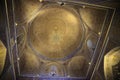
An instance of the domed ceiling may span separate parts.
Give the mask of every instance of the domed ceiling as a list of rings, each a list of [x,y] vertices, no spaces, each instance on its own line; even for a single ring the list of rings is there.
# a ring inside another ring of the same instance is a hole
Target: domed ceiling
[[[33,50],[34,52],[43,57],[51,59],[56,59],[65,58],[71,55],[77,51],[81,47],[80,45],[82,41],[83,37],[84,34],[83,29],[79,15],[75,10],[70,7],[63,6],[57,5],[48,5],[44,7],[37,13],[37,16],[33,19],[29,25],[28,34],[28,41],[30,46]]]

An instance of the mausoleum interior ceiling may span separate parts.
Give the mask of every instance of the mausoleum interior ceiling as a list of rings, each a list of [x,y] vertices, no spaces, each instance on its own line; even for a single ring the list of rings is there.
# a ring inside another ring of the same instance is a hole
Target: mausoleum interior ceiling
[[[40,2],[37,0],[32,1],[34,0],[27,1],[20,0],[18,1],[14,1],[16,2],[15,7],[15,21],[17,25],[16,24],[18,39],[18,48],[20,59],[20,70],[22,74],[22,75],[29,74],[35,75],[37,74],[39,75],[41,71],[41,66],[45,64],[53,63],[59,63],[59,66],[55,66],[58,68],[63,65],[64,68],[63,73],[67,72],[65,74],[71,77],[85,77],[86,75],[94,53],[98,39],[100,38],[102,26],[104,22],[107,12],[105,9],[87,6],[81,5],[74,5],[70,3],[52,2],[47,1],[45,2]],[[66,76],[64,75],[60,72],[62,76]],[[17,6],[21,3],[21,5]],[[49,71],[48,69],[48,73],[49,75]]]
[[[10,31],[6,32],[8,34],[6,43],[10,43],[4,49],[0,48],[0,50],[4,50],[8,49],[6,54],[10,53],[10,59],[12,59],[14,74],[17,78],[19,80],[33,80],[34,77],[35,79],[36,80],[40,80],[37,78],[42,77],[54,77],[75,78],[78,80],[83,80],[80,78],[89,78],[92,76],[91,80],[97,80],[98,77],[101,80],[109,80],[110,77],[106,78],[107,72],[111,73],[105,68],[109,68],[107,64],[108,64],[106,60],[110,60],[111,58],[107,57],[109,56],[118,55],[119,49],[117,53],[112,55],[112,54],[110,50],[115,47],[119,46],[119,37],[118,39],[119,31],[118,33],[119,27],[116,27],[118,30],[109,27],[115,25],[111,23],[114,19],[113,17],[115,14],[115,8],[111,7],[110,7],[108,3],[108,7],[102,6],[100,6],[101,3],[105,3],[104,0],[100,1],[95,0],[97,1],[87,0],[83,1],[69,0],[71,1],[65,0],[12,0],[13,2],[11,6],[13,7],[13,11],[9,11],[10,9],[7,6],[8,10],[8,15],[9,22],[6,24],[9,24],[7,28],[9,30],[10,28]],[[12,67],[8,70],[8,73],[12,73],[12,71],[9,71]],[[7,1],[7,5],[10,4],[10,1]],[[8,64],[4,67],[8,69]],[[9,78],[3,78],[3,80],[7,80]],[[2,68],[0,65],[1,70],[3,68],[4,64],[3,64]],[[101,73],[106,73],[106,75],[105,75]],[[2,38],[0,39],[4,42]],[[4,70],[2,76],[5,72]],[[115,7],[115,5],[111,5],[113,6]],[[104,61],[104,57],[105,55],[105,59]],[[114,59],[118,59],[118,57],[116,58]],[[113,36],[116,35],[117,37]],[[105,61],[105,63],[102,62]],[[88,3],[85,2],[90,2]],[[98,5],[95,4],[100,4]],[[6,55],[5,53],[4,56]],[[111,54],[109,55],[106,54]],[[10,79],[13,80],[15,79]]]

